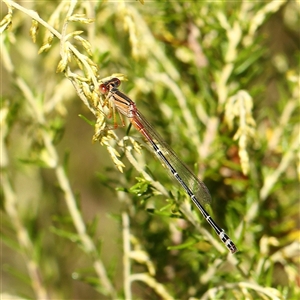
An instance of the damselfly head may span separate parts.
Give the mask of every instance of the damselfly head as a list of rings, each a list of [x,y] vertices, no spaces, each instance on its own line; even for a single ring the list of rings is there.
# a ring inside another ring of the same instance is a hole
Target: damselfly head
[[[116,88],[120,86],[121,82],[118,78],[113,78],[110,80],[110,84],[114,85],[112,86]]]
[[[102,94],[106,94],[107,93],[113,89],[118,87],[119,85],[120,87],[121,81],[117,78],[112,78],[112,79],[108,81],[103,83],[104,84],[100,84],[99,89]]]
[[[108,91],[108,89],[105,83],[101,84],[100,83],[99,89],[102,94],[106,94]]]

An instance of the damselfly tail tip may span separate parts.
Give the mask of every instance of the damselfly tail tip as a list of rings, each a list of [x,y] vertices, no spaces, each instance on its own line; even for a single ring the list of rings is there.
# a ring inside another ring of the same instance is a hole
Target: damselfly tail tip
[[[238,252],[238,250],[234,243],[229,239],[228,239],[225,244],[229,251],[233,254],[236,254],[234,253]]]
[[[238,252],[238,250],[236,246],[234,245],[233,247],[229,249],[233,255],[234,254],[237,252]]]

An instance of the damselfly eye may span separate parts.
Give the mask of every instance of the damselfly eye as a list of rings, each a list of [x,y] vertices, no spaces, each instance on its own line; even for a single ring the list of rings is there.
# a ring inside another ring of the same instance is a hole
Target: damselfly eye
[[[118,78],[113,78],[111,81],[114,85],[116,87],[120,86],[121,82]]]
[[[99,89],[102,94],[106,94],[108,91],[107,86],[104,84],[100,84]]]

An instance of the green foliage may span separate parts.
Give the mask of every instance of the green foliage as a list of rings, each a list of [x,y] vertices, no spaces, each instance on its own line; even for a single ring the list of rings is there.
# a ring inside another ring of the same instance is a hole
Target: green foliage
[[[295,1],[212,1],[121,1],[112,3],[105,1],[39,1],[19,4],[10,0],[3,0],[1,19],[1,194],[2,283],[2,299],[9,296],[38,299],[296,299],[300,297],[298,272],[300,243],[299,238],[299,48],[298,23],[300,7]],[[129,126],[118,114],[114,114],[112,104],[99,92],[98,85],[111,77],[117,77],[124,82],[121,87],[179,156],[208,185],[213,201],[210,212],[238,246],[239,253],[231,255],[202,217],[149,151],[139,133]]]

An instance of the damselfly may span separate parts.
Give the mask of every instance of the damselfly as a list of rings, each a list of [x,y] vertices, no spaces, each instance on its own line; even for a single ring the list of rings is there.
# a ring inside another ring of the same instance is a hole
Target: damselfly
[[[155,153],[161,162],[174,177],[185,191],[207,221],[231,253],[237,252],[237,248],[233,242],[225,232],[224,230],[219,227],[204,208],[205,204],[210,203],[211,199],[210,193],[204,183],[197,178],[185,165],[177,156],[173,151],[163,140],[137,108],[135,103],[127,96],[118,90],[121,82],[118,78],[114,78],[102,84],[99,87],[101,93],[107,95],[107,101],[111,101],[110,106],[115,114],[115,109],[121,114],[127,117],[132,124],[146,139],[153,149]]]

